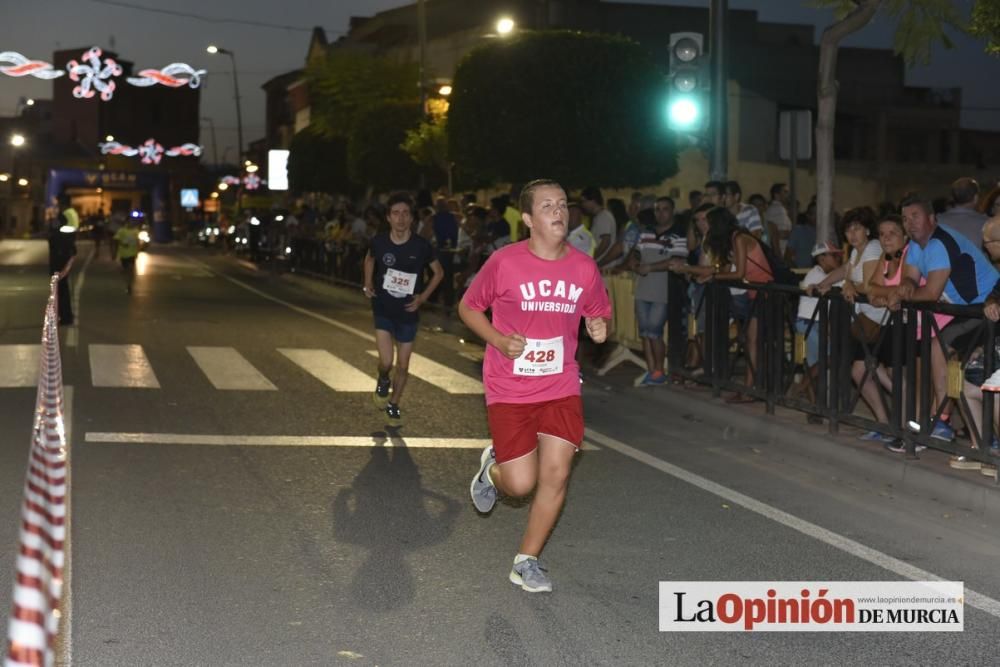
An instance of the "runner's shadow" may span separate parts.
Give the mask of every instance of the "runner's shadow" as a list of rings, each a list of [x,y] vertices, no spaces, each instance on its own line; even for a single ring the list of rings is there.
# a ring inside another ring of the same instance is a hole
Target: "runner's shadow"
[[[415,587],[407,556],[419,549],[440,543],[452,533],[461,506],[453,499],[421,486],[421,477],[403,438],[398,433],[398,427],[387,427],[387,432],[372,433],[374,443],[369,461],[356,477],[352,485],[338,493],[333,504],[334,533],[337,540],[368,548],[368,555],[355,574],[350,587],[352,597],[359,606],[378,611],[392,610],[412,601],[415,596]]]

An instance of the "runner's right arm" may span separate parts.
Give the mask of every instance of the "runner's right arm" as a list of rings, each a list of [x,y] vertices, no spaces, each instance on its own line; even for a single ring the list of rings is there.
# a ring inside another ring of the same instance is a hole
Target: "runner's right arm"
[[[523,353],[526,342],[524,336],[515,333],[505,336],[495,329],[492,324],[483,312],[471,309],[462,299],[459,304],[459,315],[464,324],[478,336],[488,344],[493,346],[510,359],[515,359]]]
[[[375,264],[374,258],[369,250],[366,254],[364,261],[364,276],[363,291],[368,298],[373,298],[375,294],[374,290],[373,279]]]

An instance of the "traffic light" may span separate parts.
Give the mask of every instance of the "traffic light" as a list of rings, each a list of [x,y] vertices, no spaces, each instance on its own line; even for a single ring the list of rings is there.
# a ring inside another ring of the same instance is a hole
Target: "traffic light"
[[[707,59],[704,49],[704,38],[702,34],[689,32],[671,33],[669,44],[670,48],[669,93],[667,112],[668,125],[672,130],[689,134],[696,134],[704,131],[707,127],[708,113],[707,93],[709,86]]]

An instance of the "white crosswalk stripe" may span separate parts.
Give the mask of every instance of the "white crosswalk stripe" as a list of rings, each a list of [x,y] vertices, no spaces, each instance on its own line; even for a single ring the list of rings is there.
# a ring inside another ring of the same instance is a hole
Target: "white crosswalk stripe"
[[[37,385],[37,378],[39,370],[39,358],[41,346],[37,344],[23,344],[19,345],[0,345],[0,387],[6,388],[19,387],[33,387]]]
[[[481,381],[459,372],[421,355],[415,353],[411,356],[408,373],[437,386],[451,394],[484,394],[484,389]],[[368,354],[377,357],[379,352],[369,349]]]
[[[320,349],[299,349],[279,348],[278,351],[308,373],[336,391],[349,392],[374,392],[374,373],[368,374],[364,373],[327,351]]]
[[[217,390],[243,390],[258,391],[277,390],[276,386],[272,383],[233,347],[219,347],[187,346],[188,351],[201,370]]]
[[[92,384],[97,387],[156,388],[161,387],[141,345],[105,345],[91,344],[89,350]]]
[[[110,345],[92,344],[88,346],[92,386],[99,387],[139,388],[161,388],[160,382],[141,345]],[[226,391],[277,391],[279,387],[234,347],[192,345],[185,348],[214,389]],[[278,353],[336,392],[372,393],[375,382],[375,364],[363,371],[327,350],[300,348],[276,348]],[[409,370],[412,375],[450,394],[482,395],[484,390],[480,380],[418,354],[411,356]],[[30,387],[36,385],[40,345],[0,345],[0,387]],[[377,351],[367,350],[369,355],[377,358]]]

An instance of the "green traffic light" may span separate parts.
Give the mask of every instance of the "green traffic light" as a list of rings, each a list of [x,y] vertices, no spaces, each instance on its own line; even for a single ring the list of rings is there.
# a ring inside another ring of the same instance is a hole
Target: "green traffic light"
[[[681,96],[673,98],[669,103],[668,110],[669,126],[673,129],[681,131],[694,129],[700,125],[702,113],[698,100],[690,96]]]

